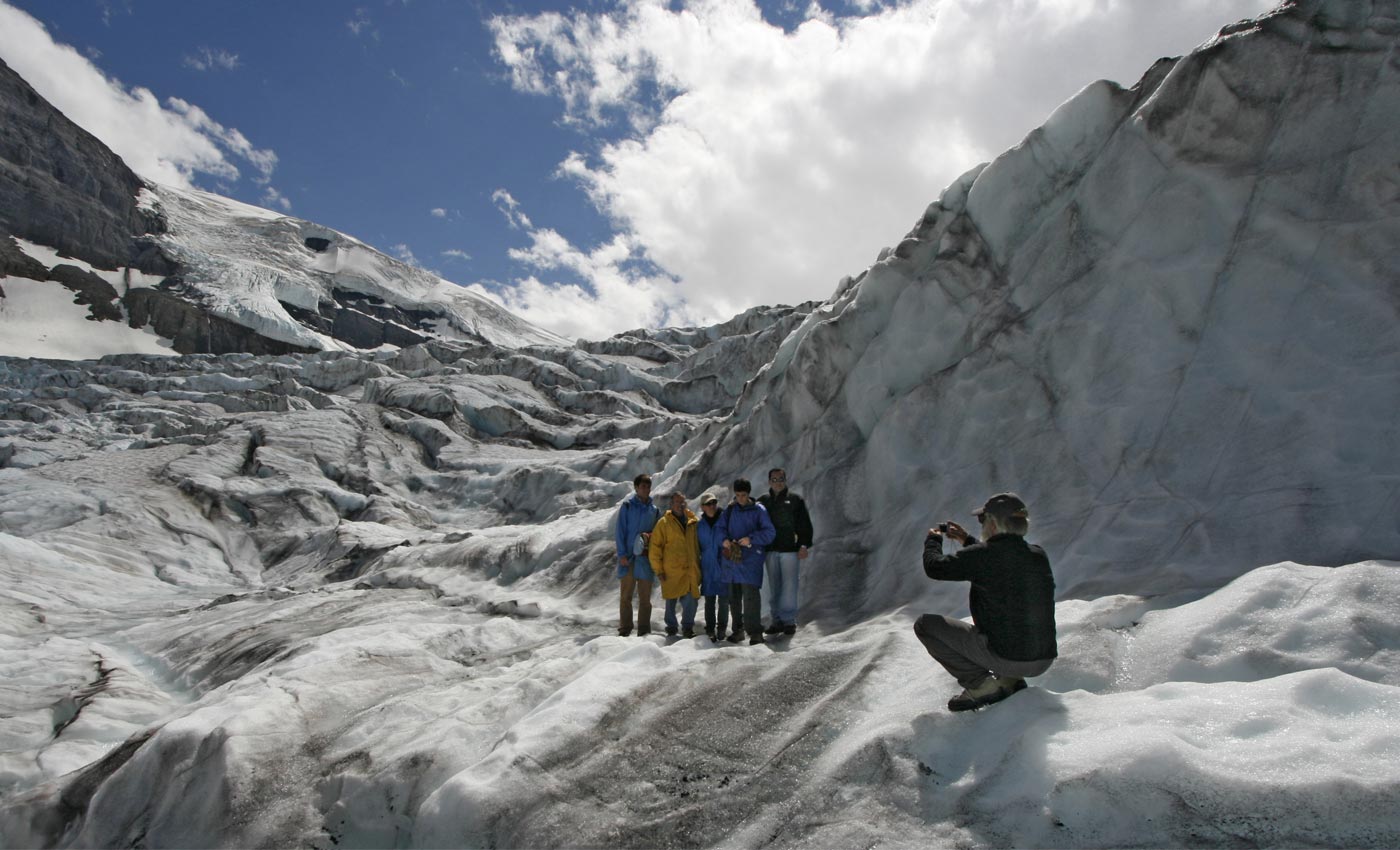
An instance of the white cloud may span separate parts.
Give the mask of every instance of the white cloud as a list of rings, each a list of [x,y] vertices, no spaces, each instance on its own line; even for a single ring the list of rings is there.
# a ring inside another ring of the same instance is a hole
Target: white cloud
[[[261,202],[269,208],[279,207],[284,211],[290,211],[292,207],[290,200],[278,190],[270,185],[266,187],[262,197]]]
[[[504,189],[496,189],[492,195],[492,199],[513,229],[529,229],[533,227],[531,220],[520,209],[520,205],[512,195]]]
[[[421,264],[416,256],[409,246],[405,243],[399,243],[392,246],[390,249],[393,255],[403,262],[418,268],[422,268]]]
[[[257,183],[267,183],[278,161],[273,151],[254,147],[237,129],[225,127],[209,117],[202,109],[178,98],[168,98],[163,106],[150,90],[138,87],[129,89],[118,81],[108,77],[74,48],[54,42],[42,24],[30,15],[0,0],[0,56],[44,97],[69,118],[100,139],[141,176],[162,183],[190,187],[201,174],[230,183],[241,176],[236,160],[254,166]]]
[[[442,219],[447,217],[447,209],[438,207],[440,208],[431,208],[430,213],[433,217]]]
[[[468,261],[472,259],[470,254],[460,249],[448,249],[440,252],[442,256],[452,260]]]
[[[870,0],[865,16],[838,17],[814,4],[801,25],[790,31],[768,24],[750,0],[629,0],[611,11],[498,17],[492,20],[498,54],[517,89],[557,97],[565,120],[595,137],[596,153],[571,155],[559,166],[619,228],[631,253],[678,277],[691,312],[717,318],[757,303],[795,302],[828,296],[843,275],[859,271],[906,232],[943,188],[965,170],[1013,145],[1084,85],[1104,76],[1132,85],[1158,56],[1185,53],[1226,23],[1266,11],[1269,0],[1181,0],[1175,3],[1063,0],[990,3],[983,0],[917,0],[889,6]],[[638,292],[675,303],[675,292],[654,286],[652,275],[621,270],[623,281],[591,294],[597,299],[619,299],[618,309],[599,308],[596,336],[622,329],[637,316],[661,314],[637,305]],[[550,313],[551,287],[531,276],[502,298],[515,309],[539,316]],[[532,230],[509,194],[502,189],[494,199],[514,226]],[[557,298],[586,302],[576,287],[560,286]],[[536,243],[523,252],[538,260],[543,231],[531,231]],[[624,129],[621,140],[605,141],[604,126]]]
[[[353,17],[345,23],[354,36],[359,36],[363,33],[367,33],[372,37],[377,39],[380,35],[374,27],[366,7],[358,7],[355,11]]]
[[[183,62],[185,66],[201,71],[205,71],[217,69],[236,70],[241,64],[239,55],[223,49],[212,49],[206,46],[202,46],[193,54],[185,54]]]
[[[111,0],[97,0],[97,4],[104,24],[110,26],[112,17],[117,13],[121,12],[129,16],[133,14],[133,10],[131,6],[130,0],[123,0],[120,5],[120,8],[116,8]]]
[[[510,250],[511,259],[541,272],[563,273],[582,280],[585,285],[554,282],[547,284],[534,275],[514,282],[512,286],[492,291],[475,284],[472,289],[484,293],[526,320],[569,337],[598,339],[626,329],[661,326],[694,326],[713,317],[693,309],[678,281],[658,270],[651,269],[631,237],[619,234],[591,251],[580,250],[554,229],[532,227],[509,194],[500,190],[502,210],[528,230],[531,241],[529,247]],[[739,311],[722,298],[707,304],[726,316]]]

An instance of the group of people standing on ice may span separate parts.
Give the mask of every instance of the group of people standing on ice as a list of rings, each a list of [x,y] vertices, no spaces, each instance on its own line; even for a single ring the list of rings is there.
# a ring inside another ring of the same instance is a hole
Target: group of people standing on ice
[[[651,596],[654,580],[660,579],[666,634],[692,638],[700,599],[704,599],[705,633],[713,641],[766,643],[765,635],[793,635],[796,630],[801,562],[810,555],[814,529],[804,500],[787,489],[786,471],[777,467],[768,473],[769,492],[753,500],[750,481],[739,477],[732,484],[732,501],[721,510],[717,493],[709,491],[700,496],[700,516],[689,510],[684,492],[671,491],[664,511],[652,501],[650,475],[640,474],[633,480],[634,494],[619,506],[615,528],[617,574],[621,584],[619,635],[628,636],[634,631],[633,600],[637,600],[636,630],[639,636],[651,633]],[[760,598],[765,576],[769,584],[769,625],[763,626]]]
[[[699,599],[705,599],[705,633],[714,641],[724,640],[731,620],[730,642],[766,643],[765,635],[795,634],[800,566],[810,553],[814,531],[804,500],[787,490],[786,471],[777,467],[768,473],[769,492],[754,501],[748,479],[734,480],[732,502],[721,510],[714,491],[700,496],[700,517],[689,510],[684,492],[672,491],[665,512],[651,501],[651,476],[639,475],[633,480],[634,492],[619,508],[615,528],[617,574],[621,582],[619,635],[628,636],[633,632],[633,598],[638,600],[637,634],[650,634],[652,582],[660,578],[667,634],[692,638]],[[952,712],[969,711],[995,704],[1028,687],[1025,679],[1045,674],[1058,655],[1054,608],[1055,582],[1045,550],[1026,541],[1030,511],[1017,493],[997,493],[973,512],[982,533],[982,541],[951,519],[928,531],[921,563],[929,579],[970,583],[969,606],[972,622],[934,614],[923,615],[914,622],[914,634],[931,656],[964,687],[947,705]],[[760,591],[767,575],[771,613],[766,629],[761,622]],[[961,546],[954,553],[943,553],[945,536]]]

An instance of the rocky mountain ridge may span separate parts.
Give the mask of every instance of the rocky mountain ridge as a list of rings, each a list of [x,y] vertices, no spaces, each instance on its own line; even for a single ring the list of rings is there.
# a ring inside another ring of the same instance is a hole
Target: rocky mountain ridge
[[[142,180],[101,142],[66,118],[5,64],[0,61],[0,277],[58,284],[70,290],[94,322],[118,322],[157,334],[172,353],[228,353],[279,354],[325,350],[364,350],[434,341],[491,342],[513,347],[532,344],[568,344],[566,340],[522,321],[487,298],[388,257],[353,238],[325,227],[205,193],[155,185]],[[14,240],[44,247],[56,256],[44,262]]]
[[[148,237],[164,232],[164,221],[138,205],[137,196],[145,184],[105,145],[61,114],[0,59],[0,273],[31,277],[35,270],[16,255],[16,245],[7,236],[15,236],[54,248],[66,254],[104,268],[133,267],[149,273],[170,274],[172,267]]]

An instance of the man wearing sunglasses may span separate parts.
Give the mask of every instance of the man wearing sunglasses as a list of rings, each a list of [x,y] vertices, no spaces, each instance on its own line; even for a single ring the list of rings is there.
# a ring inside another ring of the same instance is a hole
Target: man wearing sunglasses
[[[799,561],[807,559],[813,540],[813,528],[808,510],[803,499],[787,489],[787,478],[784,468],[774,468],[768,473],[769,492],[757,500],[767,511],[776,531],[775,541],[768,547],[765,566],[769,597],[770,623],[763,633],[793,635],[796,630],[796,619],[799,602]]]

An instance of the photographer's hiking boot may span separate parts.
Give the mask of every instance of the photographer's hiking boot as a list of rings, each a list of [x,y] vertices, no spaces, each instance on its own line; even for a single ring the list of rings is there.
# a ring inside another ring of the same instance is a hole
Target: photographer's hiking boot
[[[959,712],[978,709],[999,702],[1012,694],[1027,687],[1023,679],[1017,678],[1000,679],[990,676],[975,687],[967,688],[960,694],[949,701],[948,707],[951,712]]]
[[[1029,687],[1023,678],[1015,677],[1006,677],[1000,679],[1002,688],[1005,693],[1004,698]]]

